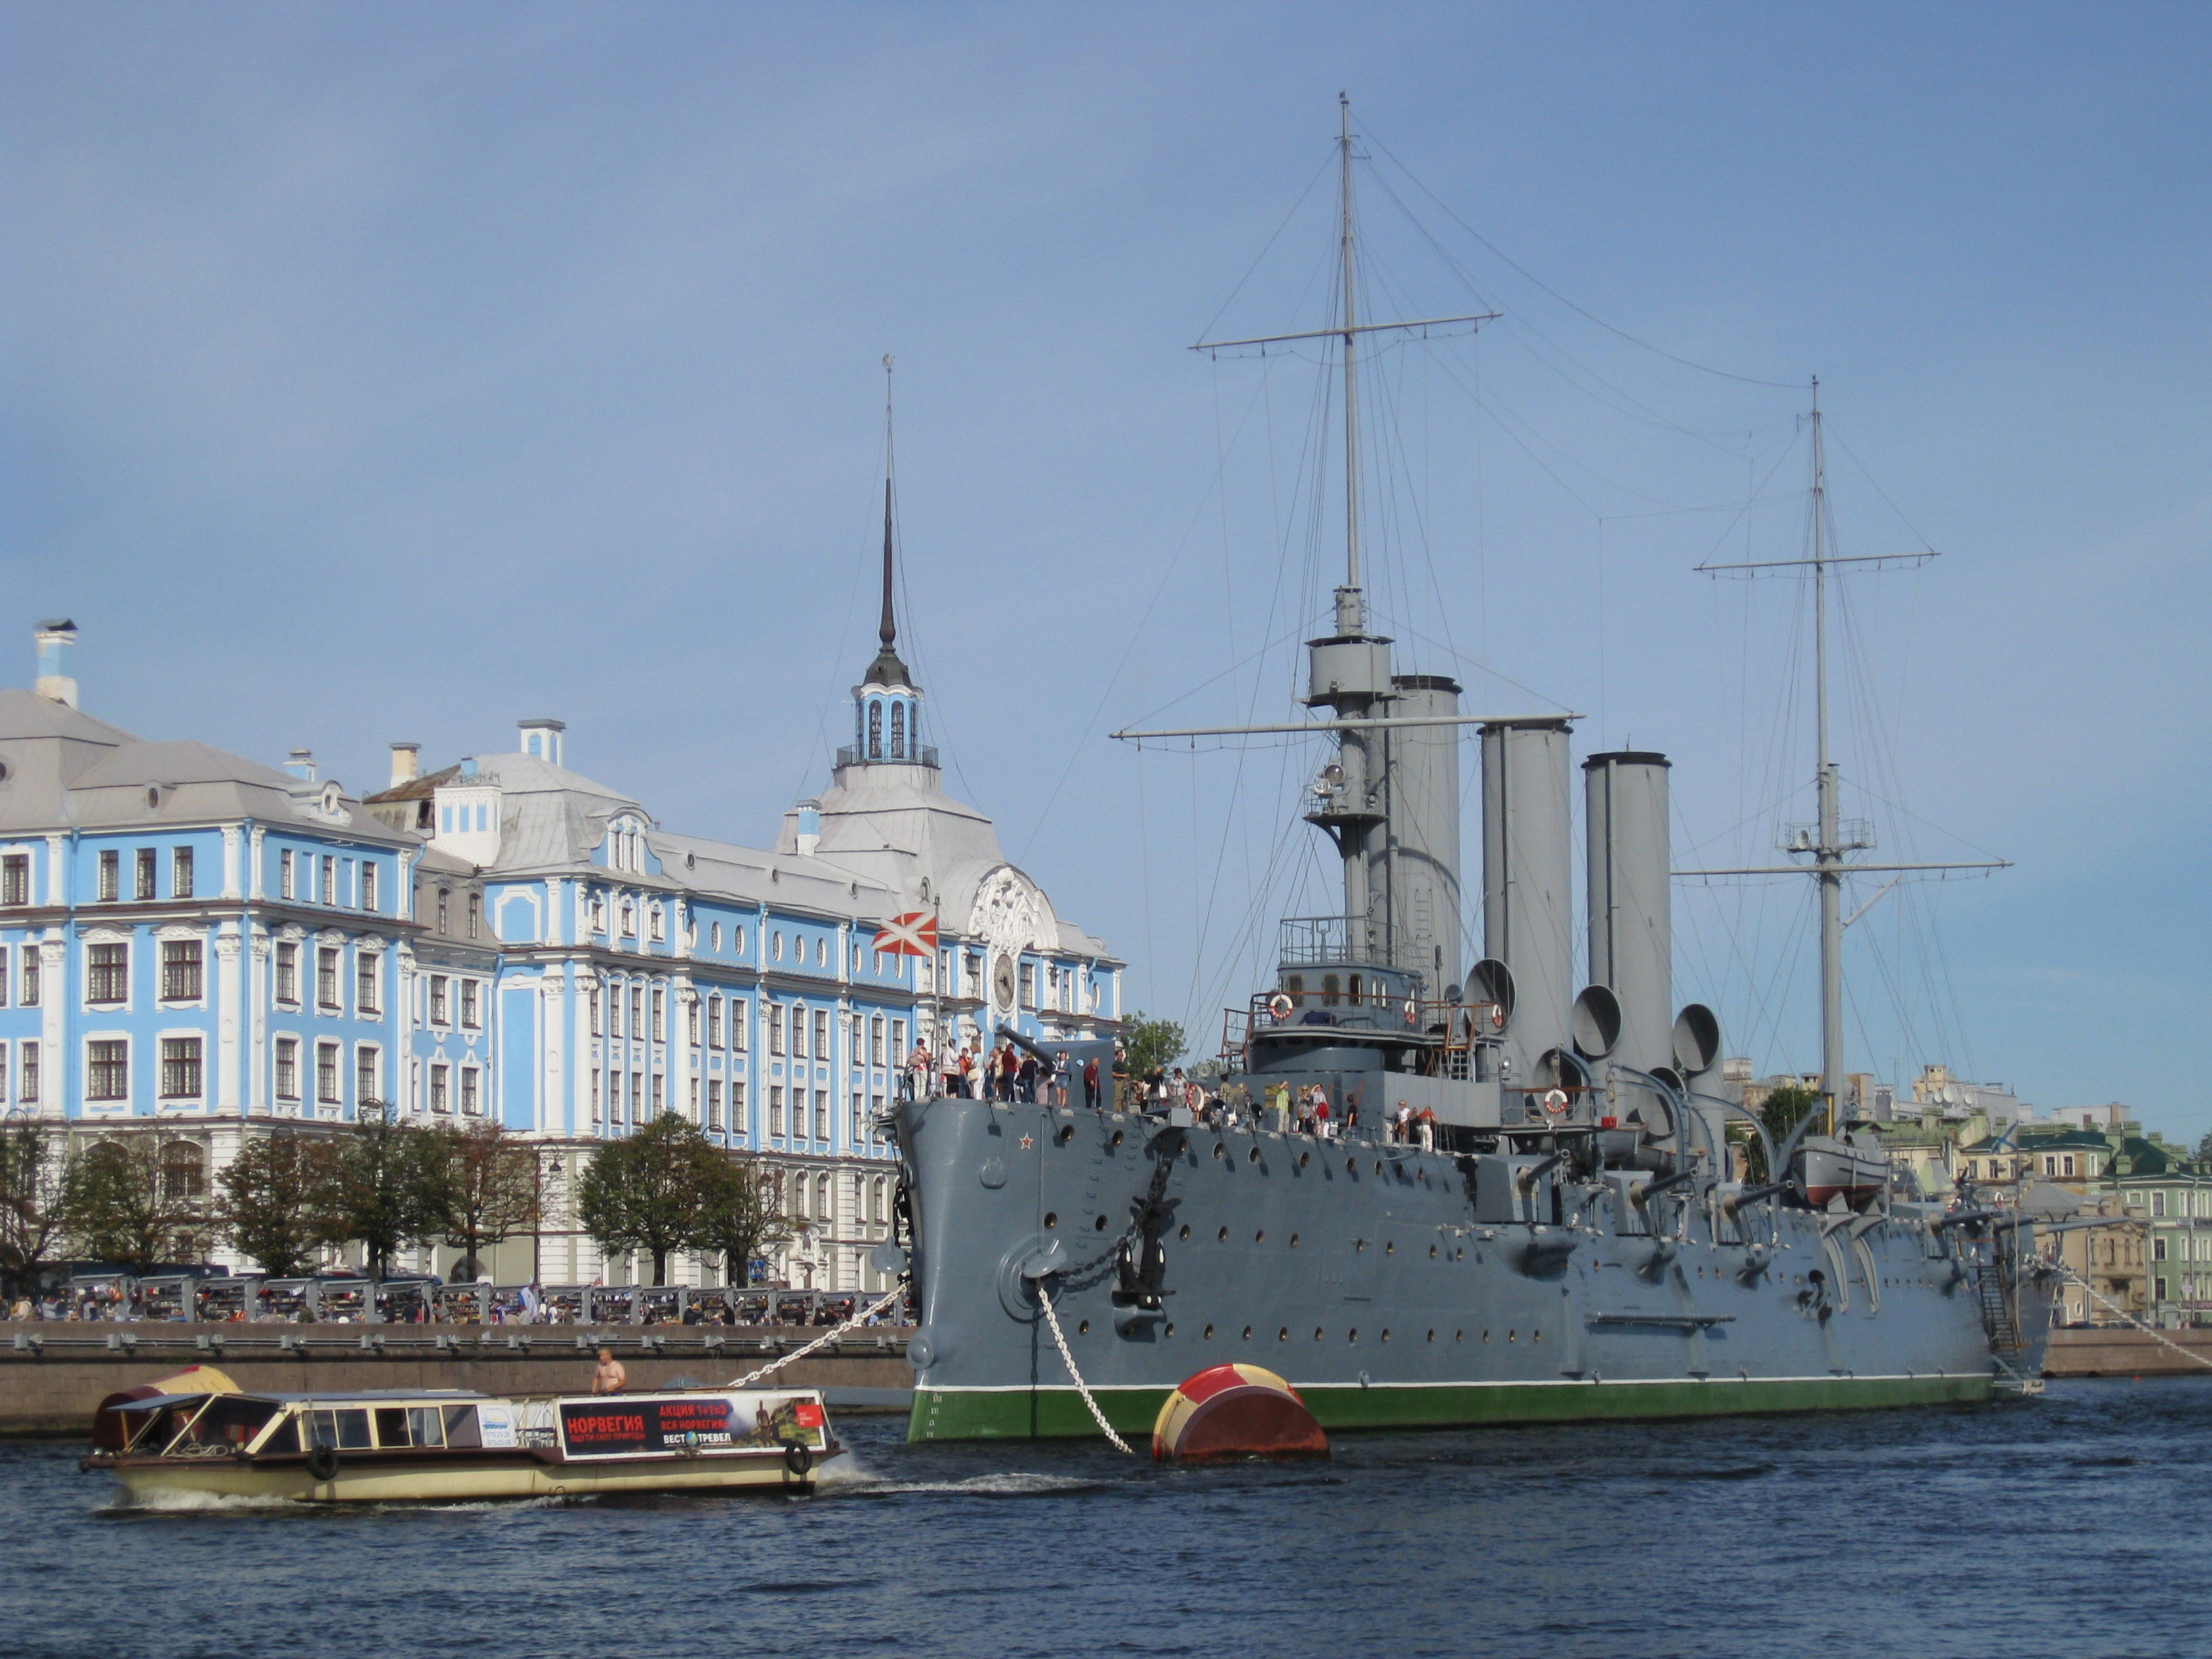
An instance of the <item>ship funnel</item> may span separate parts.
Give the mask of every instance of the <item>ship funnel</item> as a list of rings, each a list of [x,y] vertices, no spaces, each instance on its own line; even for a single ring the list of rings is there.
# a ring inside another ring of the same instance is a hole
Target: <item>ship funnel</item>
[[[1675,1067],[1686,1078],[1693,1078],[1709,1070],[1717,1060],[1720,1048],[1720,1032],[1717,1017],[1706,1005],[1691,1002],[1680,1010],[1673,1026],[1672,1042]]]
[[[1540,1061],[1568,1048],[1572,941],[1568,720],[1553,717],[1489,722],[1481,727],[1485,957],[1506,967],[1513,1007],[1504,1043],[1508,1089],[1538,1086]]]
[[[1576,1052],[1589,1060],[1601,1060],[1612,1054],[1622,1034],[1622,1007],[1613,992],[1605,985],[1590,985],[1577,996],[1571,1016],[1572,1039]]]
[[[1594,989],[1607,988],[1619,1007],[1619,1060],[1640,1071],[1654,1072],[1674,1061],[1671,1014],[1671,882],[1668,780],[1669,763],[1662,754],[1618,750],[1593,756],[1583,763],[1586,786],[1589,975]]]
[[[1462,967],[1460,848],[1460,729],[1451,724],[1392,728],[1385,738],[1389,830],[1386,848],[1370,856],[1370,890],[1388,894],[1393,964],[1423,974],[1431,994],[1460,981]],[[1458,715],[1462,686],[1447,676],[1401,673],[1391,679],[1393,718],[1428,718],[1444,722]]]

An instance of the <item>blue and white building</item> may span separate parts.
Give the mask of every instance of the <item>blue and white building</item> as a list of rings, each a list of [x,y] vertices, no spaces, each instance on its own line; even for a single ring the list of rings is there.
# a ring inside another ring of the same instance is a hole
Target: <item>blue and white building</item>
[[[498,1278],[623,1282],[637,1264],[605,1261],[569,1219],[574,1182],[592,1148],[665,1112],[683,1113],[719,1144],[763,1159],[799,1234],[771,1262],[771,1275],[798,1288],[879,1289],[868,1252],[891,1231],[892,1160],[878,1124],[913,1048],[986,1054],[1000,1024],[1042,1040],[1111,1030],[1119,1019],[1121,961],[1056,915],[1041,887],[1003,857],[988,817],[944,794],[936,751],[922,742],[922,695],[897,657],[887,593],[881,650],[854,693],[854,743],[839,750],[827,790],[786,812],[774,846],[763,849],[665,830],[643,803],[568,769],[562,721],[523,720],[514,747],[422,773],[416,744],[394,744],[389,787],[356,800],[301,750],[280,770],[193,742],[148,742],[79,711],[68,623],[41,625],[36,687],[0,695],[0,1108],[95,1132],[155,1133],[178,1191],[201,1193],[258,1126],[350,1121],[363,1103],[390,1103],[411,1121],[465,1123],[489,1116],[546,1146],[548,1223],[493,1253]],[[941,945],[933,961],[872,950],[884,921],[919,911],[937,918]],[[446,1269],[457,1252],[437,1247],[413,1265]],[[686,1262],[678,1276],[711,1282],[714,1264]]]

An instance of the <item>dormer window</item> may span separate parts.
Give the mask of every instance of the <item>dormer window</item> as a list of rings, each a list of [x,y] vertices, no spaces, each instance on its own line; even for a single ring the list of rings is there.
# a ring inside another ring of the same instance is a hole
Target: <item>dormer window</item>
[[[636,919],[636,908],[634,901],[626,899],[623,903],[621,914],[621,933],[627,937],[635,937],[637,932]]]
[[[648,917],[650,937],[653,941],[660,941],[665,939],[665,922],[663,907],[656,902],[649,908]]]
[[[605,893],[595,891],[591,894],[589,902],[589,927],[594,933],[606,931],[606,904]]]

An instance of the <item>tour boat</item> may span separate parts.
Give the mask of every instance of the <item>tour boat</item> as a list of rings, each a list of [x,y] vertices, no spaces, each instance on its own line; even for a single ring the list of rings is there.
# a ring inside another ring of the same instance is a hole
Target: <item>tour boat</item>
[[[94,1449],[80,1468],[113,1475],[138,1502],[167,1498],[275,1498],[321,1503],[481,1500],[621,1492],[712,1492],[745,1489],[811,1492],[820,1466],[842,1454],[816,1389],[690,1389],[635,1394],[495,1397],[461,1389],[338,1390],[307,1393],[249,1393],[213,1367],[196,1366],[184,1374],[109,1396],[94,1414]]]

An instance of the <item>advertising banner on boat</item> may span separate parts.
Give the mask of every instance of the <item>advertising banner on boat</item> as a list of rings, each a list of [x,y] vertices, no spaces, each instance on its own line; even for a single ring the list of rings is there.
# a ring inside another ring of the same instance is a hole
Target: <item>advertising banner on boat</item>
[[[616,1456],[730,1448],[736,1441],[732,1419],[732,1402],[726,1396],[684,1395],[677,1397],[631,1399],[612,1396],[588,1402],[564,1402],[561,1407],[562,1430],[568,1457]]]

